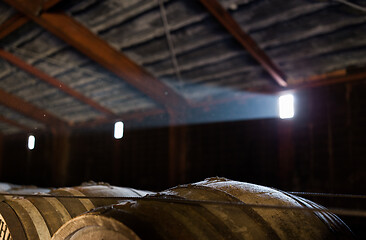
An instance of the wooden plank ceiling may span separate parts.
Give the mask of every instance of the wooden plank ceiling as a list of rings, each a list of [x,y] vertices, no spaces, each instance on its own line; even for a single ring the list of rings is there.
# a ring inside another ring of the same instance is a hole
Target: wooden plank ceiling
[[[131,0],[127,1],[109,0],[102,1],[90,0],[77,1],[59,0],[38,1],[14,0],[0,0],[0,131],[3,135],[57,127],[92,126],[120,119],[134,120],[168,113],[171,119],[178,119],[189,113],[191,108],[213,107],[223,101],[242,101],[246,91],[277,91],[308,87],[313,87],[342,82],[365,80],[366,48],[366,15],[364,11],[334,1],[286,0]],[[362,1],[352,1],[362,6]],[[357,69],[356,73],[352,74],[353,69]]]

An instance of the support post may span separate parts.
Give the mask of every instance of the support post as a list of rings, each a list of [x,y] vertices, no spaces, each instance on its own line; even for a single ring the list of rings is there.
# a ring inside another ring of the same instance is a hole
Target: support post
[[[68,177],[68,169],[70,158],[70,152],[71,148],[70,139],[70,134],[71,134],[70,130],[66,128],[60,129],[52,129],[52,161],[52,183],[58,186],[63,186],[67,183]]]
[[[330,90],[328,86],[326,97],[327,97],[326,102],[326,106],[327,126],[327,140],[328,160],[328,181],[329,185],[328,187],[328,191],[333,192],[334,190],[334,186],[336,186],[335,181],[335,174],[336,166],[335,168],[334,149],[334,145],[333,141],[334,137],[331,111],[332,110],[329,102],[331,98],[330,97]]]
[[[0,132],[0,179],[3,175],[3,162],[4,148],[5,150],[4,145],[4,137]]]
[[[122,139],[113,139],[113,162],[112,164],[113,168],[112,172],[113,176],[113,180],[115,185],[119,185],[123,179],[121,179],[121,176],[124,174],[121,174],[121,170],[123,166],[122,157],[122,152],[121,154],[122,148]]]
[[[169,137],[169,168],[168,166],[169,174],[169,185],[172,186],[185,183],[186,179],[187,166],[188,140],[188,128],[185,124],[185,118],[187,120],[186,111],[182,110],[178,113],[175,111],[168,111],[170,116]]]
[[[281,185],[280,188],[288,188],[292,186],[294,166],[294,157],[293,134],[293,124],[292,120],[279,120],[278,125],[278,174],[277,176]]]

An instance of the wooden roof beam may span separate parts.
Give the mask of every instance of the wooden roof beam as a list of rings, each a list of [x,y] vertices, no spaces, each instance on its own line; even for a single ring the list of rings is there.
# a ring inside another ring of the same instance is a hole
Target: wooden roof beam
[[[253,56],[272,77],[281,87],[286,87],[287,85],[285,74],[273,62],[269,57],[247,33],[243,31],[241,27],[231,15],[228,11],[224,9],[220,3],[216,0],[199,0],[205,7],[221,24],[248,52]]]
[[[23,15],[19,13],[17,13],[11,17],[3,23],[0,27],[0,39],[2,39],[22,26],[27,22],[28,22],[28,18]]]
[[[324,74],[310,77],[303,81],[303,83],[299,84],[290,85],[288,89],[299,90],[309,88],[320,87],[325,86],[342,83],[348,83],[350,82],[366,80],[366,71],[362,71],[353,73],[348,72],[348,71],[344,69]]]
[[[116,116],[112,111],[102,106],[98,103],[91,99],[76,91],[67,85],[30,65],[25,62],[12,54],[0,48],[0,57],[1,57],[12,64],[27,72],[45,82],[57,88],[67,94],[92,107],[97,110],[106,115],[112,117]]]
[[[42,12],[43,0],[31,0],[33,1],[25,0],[14,0],[15,3],[20,5],[23,6],[22,10],[28,14],[35,15],[36,15],[40,14],[41,10]],[[11,5],[10,3],[9,5]]]
[[[143,93],[168,109],[183,108],[188,105],[184,98],[177,93],[172,89],[153,76],[122,53],[114,49],[105,41],[100,38],[83,26],[65,14],[61,13],[46,13],[34,19],[39,24],[84,54],[115,74]]]
[[[98,63],[105,68],[114,73],[143,93],[168,109],[184,109],[189,105],[184,98],[168,86],[153,76],[140,66],[131,60],[122,53],[111,47],[107,42],[103,40],[66,14],[62,13],[43,13],[39,15],[31,15],[25,0],[2,0],[12,6],[26,15],[38,24],[87,56]]]
[[[313,76],[307,79],[306,83],[295,85],[289,85],[289,88],[284,91],[291,90],[300,90],[308,88],[318,87],[342,83],[349,83],[349,82],[366,80],[366,72],[352,73],[347,74],[347,70],[344,69],[325,74]],[[250,94],[248,95],[238,96],[234,96],[229,98],[225,98],[213,100],[208,100],[201,102],[195,103],[191,103],[191,108],[200,108],[204,111],[208,110],[212,107],[223,104],[227,104],[231,102],[242,102],[254,96]],[[132,120],[138,120],[152,116],[158,116],[167,113],[161,109],[153,109],[151,110],[138,112],[130,114],[122,115],[118,118],[127,121]],[[95,127],[102,124],[110,123],[113,122],[109,119],[102,118],[88,122],[78,124],[73,127],[79,128],[86,127]],[[264,92],[263,89],[252,89],[251,93],[255,94],[255,91],[261,94],[265,93],[270,94],[275,94],[282,91],[279,89],[267,89]]]
[[[42,11],[46,11],[55,6],[61,2],[65,0],[49,0],[44,2],[42,7]]]
[[[347,69],[342,69],[318,75],[314,75],[306,78],[294,80],[294,82],[301,82],[297,83],[289,84],[286,89],[274,88],[267,88],[267,89],[260,87],[250,89],[251,92],[265,93],[270,94],[274,94],[279,92],[288,91],[295,91],[304,89],[328,86],[336,84],[343,84],[360,81],[366,80],[366,69],[355,69],[351,70]]]
[[[0,116],[0,121],[12,126],[13,126],[27,132],[30,132],[31,130],[32,129],[19,123],[11,119],[5,118],[7,117]]]
[[[51,127],[56,126],[69,126],[69,124],[50,113],[35,106],[25,101],[18,97],[8,93],[1,89],[0,90],[0,104],[1,104],[18,112],[33,119],[46,125]]]
[[[2,39],[16,30],[22,26],[29,21],[29,18],[20,13],[16,13],[2,24],[0,27],[0,39]],[[45,11],[51,8],[63,0],[49,0],[42,4],[44,5],[40,8],[44,11]],[[33,4],[40,4],[39,2],[35,1],[27,1],[28,4],[33,2]],[[29,8],[38,9],[37,5],[33,5],[33,7],[29,7]]]
[[[124,114],[119,115],[117,118],[113,119],[101,118],[93,120],[86,122],[74,124],[73,127],[78,128],[91,127],[95,127],[99,125],[111,123],[118,120],[127,121],[125,122],[132,121],[143,121],[144,118],[155,116],[159,116],[167,113],[166,112],[165,110],[160,108],[155,108],[157,109],[153,109],[141,111],[132,112]]]

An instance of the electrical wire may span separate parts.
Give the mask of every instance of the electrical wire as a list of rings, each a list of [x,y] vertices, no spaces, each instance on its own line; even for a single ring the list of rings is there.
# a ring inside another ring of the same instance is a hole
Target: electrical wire
[[[360,11],[364,13],[366,13],[366,7],[361,6],[357,4],[350,2],[346,0],[332,0],[334,1],[348,6],[352,8]]]
[[[181,70],[180,69],[177,59],[176,54],[170,32],[168,22],[164,5],[163,0],[159,0],[159,4],[161,16],[163,23],[165,33],[169,48],[172,61],[177,77],[178,78],[180,87],[182,86]]]
[[[366,195],[361,195],[345,194],[341,194],[325,193],[321,193],[303,192],[288,192],[288,193],[300,196],[306,196],[321,197],[338,198],[342,198],[359,199],[366,199]]]
[[[268,209],[275,209],[293,211],[320,212],[337,214],[338,215],[357,217],[366,217],[366,211],[364,210],[353,209],[331,208],[314,208],[295,206],[278,205],[258,204],[248,204],[243,202],[237,201],[236,202],[230,201],[223,201],[201,200],[183,199],[168,197],[164,195],[158,196],[150,196],[148,195],[144,197],[127,197],[105,196],[73,196],[37,194],[24,194],[4,193],[0,193],[0,196],[11,196],[15,198],[23,198],[27,197],[40,198],[52,198],[75,199],[110,199],[123,200],[144,201],[148,201],[163,202],[173,204],[200,205],[221,205],[253,208]]]

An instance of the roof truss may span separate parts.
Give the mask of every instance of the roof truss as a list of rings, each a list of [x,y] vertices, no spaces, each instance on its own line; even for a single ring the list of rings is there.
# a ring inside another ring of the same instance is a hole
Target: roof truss
[[[25,101],[18,97],[8,93],[1,89],[0,90],[0,104],[2,104],[23,114],[24,115],[29,117],[48,126],[65,126],[69,125],[68,123],[60,119],[52,114],[33,105]]]
[[[217,0],[199,0],[206,8],[221,24],[251,55],[254,58],[258,61],[261,65],[272,77],[276,81],[278,85],[282,87],[286,87],[287,85],[285,74],[279,69],[268,56],[248,34],[242,30],[240,26],[230,14],[229,12],[225,10]]]
[[[17,13],[3,23],[0,27],[0,39],[2,39],[4,38],[11,33],[22,26],[27,22],[28,22],[28,18],[23,15],[19,13]]]
[[[0,39],[1,39],[5,37],[14,31],[22,26],[29,21],[29,18],[24,15],[20,13],[16,13],[10,18],[6,21],[0,26]],[[41,10],[45,11],[51,8],[62,1],[63,0],[49,0],[42,4],[42,1],[38,0],[32,1],[23,1],[19,0],[20,3],[29,5],[28,8],[30,9],[29,12],[34,14],[37,15],[40,11]]]
[[[36,77],[45,82],[57,88],[67,94],[94,108],[95,109],[109,116],[115,116],[115,114],[110,110],[102,106],[98,103],[91,99],[76,91],[67,85],[56,79],[39,70],[23,61],[12,54],[4,50],[0,49],[0,57],[1,57],[14,65]]]
[[[189,104],[181,96],[172,89],[154,77],[141,67],[113,48],[106,42],[67,15],[62,13],[47,13],[46,11],[63,0],[49,0],[44,3],[40,0],[33,1],[21,0],[2,0],[22,12],[16,14],[0,26],[0,39],[5,37],[31,19],[43,27],[68,43],[75,48],[128,82],[133,86],[169,110],[177,108],[186,108]],[[223,8],[217,0],[199,0],[206,8],[227,30],[262,66],[269,73],[279,86],[287,86],[285,75],[273,62],[251,37],[241,29],[240,25],[233,18],[228,11]],[[366,78],[366,72],[350,74],[345,71],[345,73],[339,74],[332,74],[312,77],[300,85],[289,85],[290,88],[297,89],[322,86],[332,84],[351,81],[362,80]],[[111,112],[96,103],[90,103],[89,99],[82,100],[83,96],[78,96],[74,90],[62,84],[63,90],[74,97],[88,104],[110,116]],[[0,91],[0,103],[19,111],[30,117],[29,109],[35,108],[33,106],[24,102],[18,104],[26,106],[24,109],[8,103],[3,97],[4,93]],[[154,111],[149,111],[138,113],[132,113],[130,119],[138,118],[142,118],[146,116],[164,114],[165,112],[162,108]],[[45,73],[35,73],[37,77],[58,87],[60,83],[57,79],[53,79],[49,76],[41,75]],[[92,124],[98,124],[108,122],[112,119],[125,118],[125,115],[110,118],[96,119]],[[41,115],[50,116],[55,119],[57,124],[65,124],[63,121],[40,109],[37,109],[38,112],[43,111]],[[34,118],[37,116],[30,116],[37,120],[46,124],[52,124],[52,120],[47,120],[43,118]],[[198,107],[193,105],[190,104],[191,107]],[[281,90],[276,87],[276,91]],[[34,72],[34,69],[28,72]]]
[[[0,121],[15,127],[27,132],[31,131],[31,129],[30,128],[15,121],[11,119],[5,118],[7,117],[0,116]]]
[[[308,88],[320,87],[325,86],[342,83],[346,83],[350,82],[366,80],[366,71],[362,71],[353,73],[350,73],[346,70],[339,70],[341,71],[337,71],[326,74],[311,77],[305,80],[303,84],[299,84],[295,85],[289,87],[295,90],[298,90]]]
[[[122,53],[114,49],[106,42],[64,13],[42,13],[38,15],[32,13],[33,6],[28,1],[20,0],[2,0],[12,6],[21,12],[41,26],[81,52],[118,76],[122,78],[127,82],[166,108],[173,109],[177,107],[184,107],[188,105],[184,98],[177,93],[172,89],[154,77],[141,67],[128,58]]]

